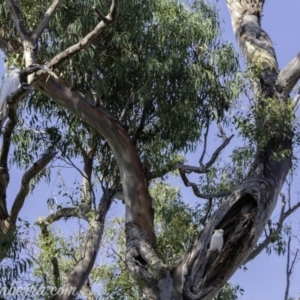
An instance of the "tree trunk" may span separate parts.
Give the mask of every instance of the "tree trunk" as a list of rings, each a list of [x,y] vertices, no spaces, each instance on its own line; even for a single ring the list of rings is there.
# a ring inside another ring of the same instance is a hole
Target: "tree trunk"
[[[125,198],[126,208],[126,232],[127,242],[126,259],[128,268],[133,276],[142,284],[145,299],[212,299],[219,289],[224,285],[247,258],[256,244],[264,228],[275,207],[279,193],[291,166],[291,136],[289,130],[269,135],[267,140],[262,146],[259,142],[257,146],[258,152],[250,172],[244,183],[237,187],[211,219],[195,241],[193,245],[183,256],[177,265],[172,267],[165,267],[155,253],[155,237],[153,231],[153,213],[150,199],[144,179],[140,161],[128,136],[118,121],[102,108],[97,109],[90,104],[81,93],[75,91],[65,83],[47,75],[40,75],[37,80],[36,85],[41,91],[50,97],[57,103],[71,111],[97,129],[109,143],[119,166]],[[278,68],[275,53],[271,42],[268,36],[260,27],[260,22],[264,1],[241,1],[228,0],[227,4],[231,13],[233,28],[242,51],[247,59],[249,67],[256,74],[255,83],[258,109],[263,108],[265,101],[277,99],[278,107],[284,107],[285,97],[276,90],[275,86],[278,79]],[[224,228],[224,246],[220,253],[207,250],[211,239],[212,233],[215,228]],[[256,121],[258,131],[264,125],[263,121],[267,116],[262,117],[258,115]],[[279,159],[274,159],[275,155],[280,150],[286,154]],[[282,90],[290,89],[287,83]],[[273,123],[267,126],[278,125]]]

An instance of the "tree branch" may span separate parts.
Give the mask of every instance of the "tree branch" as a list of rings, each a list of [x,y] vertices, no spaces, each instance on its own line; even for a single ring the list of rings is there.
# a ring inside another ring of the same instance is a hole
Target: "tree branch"
[[[276,87],[278,91],[282,94],[284,99],[286,99],[296,84],[300,77],[300,51],[297,56],[288,63],[286,67],[281,70],[278,76],[276,83]]]
[[[59,64],[69,57],[82,50],[83,49],[87,48],[102,32],[106,27],[106,26],[114,20],[116,14],[117,6],[117,0],[112,0],[112,5],[111,5],[109,14],[105,17],[107,21],[102,21],[88,34],[76,44],[66,49],[62,52],[55,56],[47,65],[47,67],[52,68],[56,67]]]
[[[7,5],[9,10],[11,14],[15,25],[20,38],[21,38],[22,42],[23,42],[28,38],[28,34],[26,30],[24,25],[24,21],[21,16],[21,13],[18,7],[13,0],[6,0]]]
[[[43,225],[44,224],[49,225],[63,218],[67,218],[74,217],[82,218],[82,216],[83,215],[85,215],[85,211],[88,211],[88,208],[84,206],[80,206],[78,207],[73,207],[69,208],[69,207],[59,209],[59,210],[54,213],[53,213],[47,217],[40,217],[36,220],[35,224],[39,226]],[[85,216],[83,219],[87,219]],[[78,212],[80,211],[81,213]]]
[[[214,194],[202,194],[199,189],[197,185],[197,184],[190,182],[187,177],[186,174],[193,173],[201,174],[206,173],[210,170],[209,169],[214,163],[223,149],[227,146],[233,137],[235,135],[231,135],[228,139],[226,136],[221,126],[221,124],[219,128],[223,139],[223,143],[215,150],[211,158],[207,163],[203,165],[202,163],[204,154],[205,154],[206,142],[207,135],[208,133],[208,129],[205,133],[205,136],[204,149],[201,156],[199,161],[200,165],[199,167],[184,165],[177,164],[178,169],[182,180],[186,187],[192,187],[194,193],[197,197],[205,199],[210,199],[216,197],[224,197],[230,195],[231,192],[222,192]]]
[[[182,170],[183,172],[188,174],[191,173],[203,174],[208,172],[210,167],[213,165],[223,149],[229,144],[234,135],[229,136],[231,137],[225,139],[221,145],[216,149],[212,155],[211,159],[205,164],[198,167],[187,165],[178,165],[178,168]]]
[[[209,199],[217,197],[225,197],[231,194],[231,192],[221,192],[213,194],[204,194],[200,193],[200,191],[197,185],[197,184],[190,182],[187,177],[183,169],[181,168],[179,168],[179,173],[186,187],[192,187],[194,194],[198,197],[204,199]]]
[[[91,215],[89,212],[89,225],[87,233],[86,244],[82,252],[81,258],[71,272],[66,282],[63,287],[63,290],[68,291],[73,291],[73,295],[57,295],[54,300],[69,300],[76,299],[76,295],[78,294],[82,287],[85,283],[92,269],[99,250],[100,245],[102,238],[104,228],[105,220],[106,215],[110,207],[113,197],[113,193],[106,191],[101,198],[99,210],[98,209],[97,214]]]
[[[25,199],[29,192],[30,182],[36,175],[44,169],[51,160],[55,157],[56,153],[57,152],[54,153],[49,153],[44,155],[38,160],[33,164],[33,166],[26,171],[22,178],[21,187],[14,201],[11,211],[11,221],[14,225],[17,219],[17,218],[20,211],[23,206]]]
[[[43,19],[41,21],[33,33],[31,38],[32,38],[34,44],[36,44],[36,43],[43,32],[48,25],[51,18],[54,14],[59,5],[62,1],[63,0],[54,0],[53,2],[46,12]]]
[[[298,209],[300,208],[300,202],[295,205],[292,208],[288,209],[285,213],[285,201],[283,197],[281,211],[279,219],[277,223],[277,226],[273,233],[267,236],[264,241],[259,244],[251,253],[247,259],[246,258],[245,264],[257,257],[268,245],[272,241],[272,237],[276,234],[280,233],[282,229],[284,221],[294,212]]]
[[[6,200],[6,194],[7,186],[9,182],[9,177],[8,164],[7,162],[11,143],[11,139],[13,132],[18,120],[16,112],[16,107],[17,103],[21,101],[29,92],[20,87],[11,96],[8,100],[8,115],[9,119],[4,129],[2,145],[0,155],[0,215],[0,220],[5,220],[8,216]]]
[[[203,164],[203,160],[206,153],[207,144],[207,140],[209,131],[209,122],[207,122],[205,134],[204,132],[204,142],[202,154],[200,157],[199,161],[199,165],[202,166]]]

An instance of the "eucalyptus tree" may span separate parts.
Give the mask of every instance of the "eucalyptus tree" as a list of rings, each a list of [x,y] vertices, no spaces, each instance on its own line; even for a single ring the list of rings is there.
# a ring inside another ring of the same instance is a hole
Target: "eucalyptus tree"
[[[233,28],[240,46],[247,59],[256,100],[252,113],[255,122],[238,124],[255,142],[256,154],[248,174],[230,193],[223,191],[208,195],[201,192],[196,185],[188,180],[187,174],[194,172],[199,174],[206,173],[232,138],[226,136],[220,122],[237,93],[234,77],[236,73],[236,58],[231,46],[220,42],[216,10],[204,1],[195,1],[191,11],[178,2],[168,1],[121,2],[117,13],[117,1],[113,0],[108,15],[104,15],[96,5],[92,14],[93,1],[19,1],[7,0],[1,6],[1,27],[0,46],[7,58],[7,63],[22,68],[20,75],[21,85],[9,100],[9,118],[3,131],[3,140],[0,161],[1,172],[0,201],[1,232],[2,236],[1,259],[5,257],[11,243],[19,215],[33,179],[37,182],[44,175],[50,176],[50,168],[46,168],[59,152],[60,158],[75,166],[73,158],[83,157],[82,186],[79,192],[66,203],[57,207],[55,213],[36,220],[46,241],[49,236],[49,225],[62,218],[81,218],[87,221],[86,247],[65,281],[61,282],[58,257],[52,256],[53,275],[56,287],[75,288],[78,293],[91,273],[101,241],[106,215],[114,198],[121,198],[125,203],[126,268],[139,285],[144,299],[211,299],[238,268],[247,260],[258,240],[274,208],[283,183],[291,166],[293,105],[289,99],[289,94],[299,78],[299,55],[282,71],[278,70],[275,53],[269,36],[259,27],[264,1],[226,1],[232,17]],[[206,199],[228,196],[176,262],[169,263],[158,255],[154,221],[155,212],[148,189],[151,180],[164,175],[177,167],[185,184],[192,187],[196,195]],[[193,149],[203,133],[205,142],[208,134],[208,126],[213,120],[217,120],[223,142],[208,162],[204,163],[202,154],[199,167],[184,165],[177,151]],[[8,212],[6,200],[6,190],[9,183],[8,156],[13,149],[13,162],[25,169],[20,190]],[[225,230],[225,244],[220,254],[207,250],[214,227]],[[93,175],[104,188],[101,200],[96,199],[92,182]],[[55,299],[71,299],[75,296],[60,295]],[[107,9],[107,3],[102,3],[102,8]]]

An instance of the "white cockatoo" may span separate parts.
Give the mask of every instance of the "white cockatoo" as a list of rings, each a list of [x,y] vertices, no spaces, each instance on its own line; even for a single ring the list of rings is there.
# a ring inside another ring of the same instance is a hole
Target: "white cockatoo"
[[[210,244],[210,250],[218,250],[218,252],[220,252],[223,246],[224,241],[223,238],[224,230],[222,229],[216,229],[213,234],[212,237]]]
[[[5,120],[7,116],[7,101],[10,96],[16,91],[20,84],[20,79],[19,77],[20,71],[19,69],[15,69],[5,74],[0,90],[0,120],[2,120],[1,125],[2,125]]]

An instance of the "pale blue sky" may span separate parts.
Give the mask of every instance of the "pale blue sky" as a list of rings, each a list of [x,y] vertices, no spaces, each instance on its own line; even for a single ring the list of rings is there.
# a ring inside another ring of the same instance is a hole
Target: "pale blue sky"
[[[280,68],[284,67],[300,50],[299,27],[300,0],[266,0],[262,25],[265,31],[267,31],[274,43]],[[254,261],[247,265],[248,271],[239,271],[233,276],[232,281],[239,284],[245,288],[245,294],[239,299],[246,300],[283,300],[285,285],[285,257],[278,258],[275,254],[269,257],[263,253]],[[53,186],[39,185],[32,196],[31,194],[26,201],[21,216],[31,221],[35,220],[39,215],[48,215],[49,212],[45,204],[46,199],[52,194]],[[218,5],[221,17],[223,21],[221,25],[224,32],[223,39],[233,42],[236,47],[235,39],[232,31],[231,24],[225,0],[219,0]],[[19,170],[12,168],[10,184],[8,194],[8,205],[10,209],[11,201],[19,188],[22,174]],[[291,289],[291,296],[297,296],[300,291],[300,268],[294,273]],[[197,201],[190,191],[183,187],[183,195],[185,199],[191,199],[190,202]],[[199,154],[189,155],[190,163],[197,163]],[[300,211],[290,219],[295,222],[299,222]],[[212,142],[210,147],[215,147],[216,143]],[[74,177],[71,177],[69,183],[73,182]],[[76,176],[80,181],[79,173]],[[300,181],[296,179],[296,184]],[[0,65],[1,70],[4,66]],[[71,226],[66,223],[68,228]],[[179,183],[181,187],[183,183]]]

